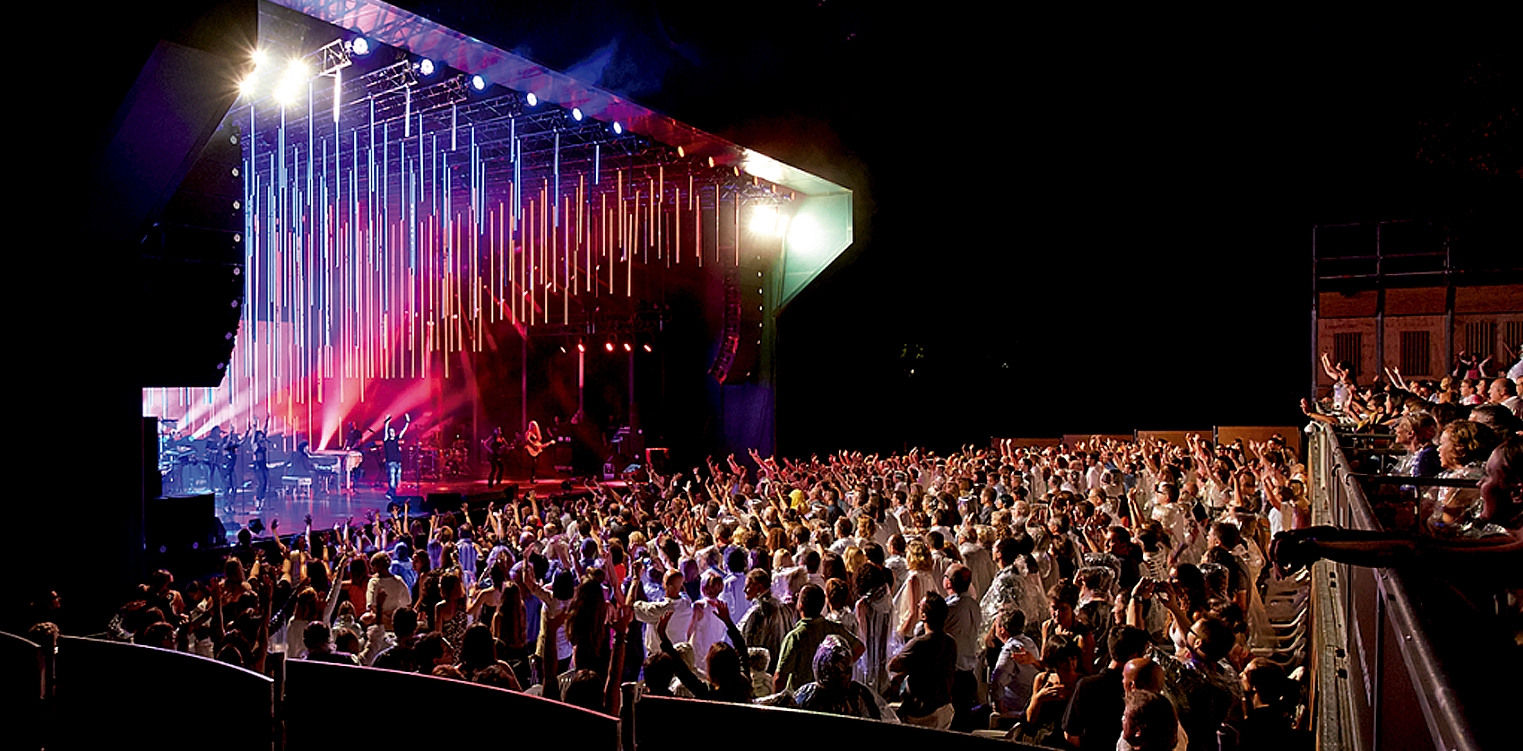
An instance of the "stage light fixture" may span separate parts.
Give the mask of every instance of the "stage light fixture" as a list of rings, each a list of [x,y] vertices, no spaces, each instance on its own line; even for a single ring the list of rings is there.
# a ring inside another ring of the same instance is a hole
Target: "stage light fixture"
[[[631,352],[632,348],[631,344],[627,342],[623,343],[623,348],[625,352]]]
[[[577,345],[578,351],[583,353],[587,350],[585,344],[583,341],[579,341]]]
[[[419,62],[418,69],[422,76],[431,76],[435,73],[436,69],[435,63],[431,59],[425,58]]]
[[[351,43],[351,51],[354,55],[363,56],[367,55],[370,51],[370,46],[368,40],[363,37],[356,37]]]
[[[611,340],[605,343],[605,350],[610,353],[614,351],[614,344]]]
[[[617,121],[613,121],[612,128],[615,135],[623,135],[623,129],[622,125]]]
[[[565,354],[567,353],[567,349],[564,345],[560,345],[559,348],[560,353]]]
[[[268,55],[263,49],[257,49],[252,53],[251,58],[256,70],[262,67],[268,60]]]
[[[679,145],[677,148],[677,154],[679,158],[685,158],[685,148]]]
[[[579,122],[583,120],[583,114],[579,107],[573,107],[571,111],[571,116],[574,121]]]
[[[471,84],[474,89],[479,92],[482,91],[486,88],[486,80],[481,75],[477,74],[472,76],[471,80]]]
[[[537,106],[538,102],[537,96],[532,92],[528,92],[526,95],[525,100],[528,106],[533,107]]]
[[[649,353],[653,351],[652,345],[648,343],[643,345],[643,348],[645,352]]]

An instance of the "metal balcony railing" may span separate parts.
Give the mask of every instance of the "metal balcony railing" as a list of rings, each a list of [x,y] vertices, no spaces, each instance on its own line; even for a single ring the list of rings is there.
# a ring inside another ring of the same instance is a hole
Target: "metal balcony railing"
[[[1319,749],[1432,749],[1446,751],[1473,751],[1483,747],[1439,654],[1434,637],[1419,610],[1426,604],[1413,597],[1409,583],[1397,569],[1376,569],[1323,561],[1313,565],[1314,665],[1313,703]],[[1312,425],[1308,446],[1308,468],[1314,488],[1313,522],[1351,529],[1382,530],[1362,485],[1370,478],[1353,473],[1336,429],[1321,423]],[[1343,436],[1350,447],[1358,442]]]

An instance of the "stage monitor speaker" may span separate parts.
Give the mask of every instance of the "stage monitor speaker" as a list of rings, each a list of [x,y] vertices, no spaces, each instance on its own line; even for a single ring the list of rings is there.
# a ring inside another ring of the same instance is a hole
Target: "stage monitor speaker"
[[[162,497],[151,499],[145,504],[145,535],[149,552],[170,552],[196,549],[218,543],[223,527],[215,512],[215,496],[209,493],[192,496]]]
[[[426,512],[440,511],[441,512],[457,510],[466,499],[464,494],[457,492],[453,493],[429,493],[423,503],[421,509]]]

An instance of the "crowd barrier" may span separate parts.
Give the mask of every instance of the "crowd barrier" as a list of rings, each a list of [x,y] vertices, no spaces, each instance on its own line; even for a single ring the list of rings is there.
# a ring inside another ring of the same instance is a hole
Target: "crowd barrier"
[[[1322,561],[1313,565],[1313,675],[1312,704],[1320,749],[1432,749],[1436,751],[1473,751],[1480,748],[1469,716],[1435,650],[1435,636],[1427,633],[1418,612],[1423,603],[1412,596],[1401,572]],[[1309,435],[1308,467],[1313,485],[1313,522],[1353,529],[1374,530],[1382,529],[1341,447],[1337,430],[1319,423]]]
[[[281,707],[285,728],[285,748],[289,751],[327,751],[372,743],[383,749],[524,747],[548,749],[615,750],[619,745],[618,718],[542,698],[483,685],[425,675],[297,660],[285,661],[284,698]]]
[[[94,749],[132,743],[161,725],[189,735],[204,734],[205,742],[220,749],[327,750],[373,741],[387,748],[429,747],[445,740],[451,745],[490,746],[506,743],[603,751],[677,748],[698,739],[731,737],[761,727],[772,737],[794,739],[844,739],[879,747],[926,745],[942,749],[991,749],[998,741],[976,736],[799,710],[659,697],[635,698],[631,684],[626,684],[623,719],[520,693],[432,676],[270,657],[272,678],[210,659],[146,646],[62,636],[52,666],[56,687],[49,696],[48,657],[41,647],[21,637],[0,633],[0,680],[7,692],[7,738],[17,748]]]
[[[682,748],[707,739],[753,738],[761,745],[763,736],[749,736],[758,731],[773,742],[780,740],[786,745],[826,746],[841,745],[857,748],[930,748],[945,751],[991,751],[996,748],[1035,749],[1040,747],[971,735],[808,711],[755,705],[700,701],[691,699],[646,696],[637,700],[633,712],[634,751],[659,751]]]
[[[165,742],[184,733],[204,732],[205,742],[220,749],[270,749],[272,736],[273,684],[266,676],[209,659],[178,652],[115,642],[60,636],[55,662],[55,686],[49,748],[102,748],[140,743],[161,728]]]

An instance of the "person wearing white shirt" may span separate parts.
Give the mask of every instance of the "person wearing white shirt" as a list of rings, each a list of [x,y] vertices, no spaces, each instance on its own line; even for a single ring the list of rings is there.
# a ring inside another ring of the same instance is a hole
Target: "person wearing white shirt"
[[[687,634],[691,625],[693,613],[693,604],[683,591],[685,580],[683,574],[676,570],[668,570],[663,580],[664,598],[659,601],[640,601],[633,604],[635,619],[648,625],[645,631],[645,646],[648,654],[654,655],[661,651],[660,639],[656,629],[651,626],[659,622],[666,613],[672,613],[672,617],[668,624],[668,633]]]
[[[411,596],[408,586],[399,578],[391,573],[391,557],[383,551],[375,553],[371,558],[371,570],[375,572],[370,579],[367,585],[366,605],[368,610],[377,614],[383,627],[390,631],[392,627],[392,616],[396,609],[411,604]]]

